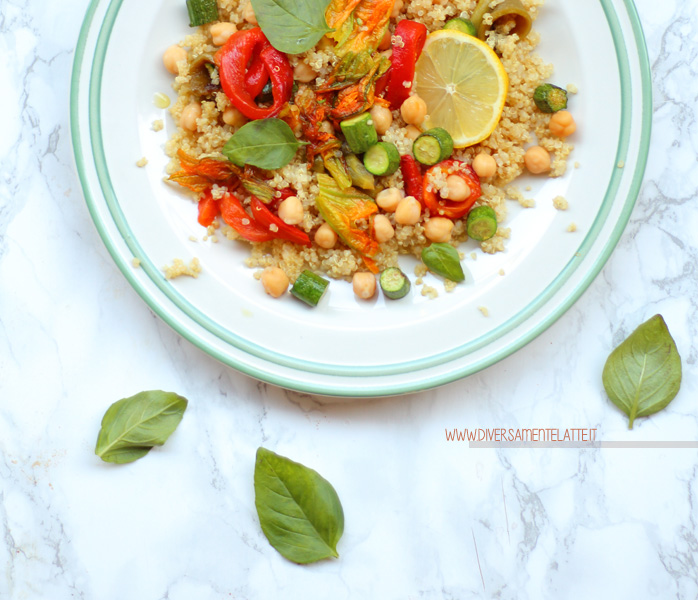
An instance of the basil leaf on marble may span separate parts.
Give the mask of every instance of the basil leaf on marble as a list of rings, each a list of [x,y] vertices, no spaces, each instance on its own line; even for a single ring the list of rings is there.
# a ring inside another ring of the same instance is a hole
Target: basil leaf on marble
[[[313,48],[325,34],[331,31],[326,22],[325,15],[329,0],[251,0],[253,9],[260,27],[273,47],[282,52],[289,54],[298,54]]]
[[[290,162],[301,144],[296,138],[293,132],[287,123],[280,119],[270,118],[251,121],[243,126],[231,136],[223,148],[222,152],[231,162],[240,167],[248,164],[270,170],[281,168]]]
[[[141,392],[131,397],[122,399],[111,405],[104,415],[94,452],[104,461],[119,464],[132,462],[144,456],[155,446],[162,446],[180,423],[188,403],[186,399],[174,393],[155,390]]]
[[[343,533],[344,525],[344,515],[340,501],[332,485],[315,471],[298,463],[261,447],[257,450],[254,477],[255,503],[262,530],[270,543],[281,555],[293,562],[305,564],[331,557],[338,557],[336,546]]]
[[[460,261],[460,257],[458,252],[452,245],[445,243],[432,243],[431,245],[423,249],[421,255],[422,260],[427,267],[433,272],[455,282],[459,282],[464,281],[465,277]]]
[[[677,394],[681,385],[682,371],[681,360],[674,341],[661,315],[655,315],[640,326],[609,355],[603,370],[603,385],[611,401],[629,416],[629,429],[632,429],[636,418],[651,415],[665,408]]]

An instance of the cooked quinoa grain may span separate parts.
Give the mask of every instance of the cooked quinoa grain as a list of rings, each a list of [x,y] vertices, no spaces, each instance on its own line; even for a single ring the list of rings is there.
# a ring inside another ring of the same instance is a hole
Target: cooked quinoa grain
[[[568,201],[562,196],[556,196],[553,200],[553,206],[558,210],[567,210],[569,207]]]
[[[194,257],[189,264],[185,264],[183,260],[176,258],[173,260],[172,265],[166,265],[163,269],[166,279],[170,280],[182,276],[188,276],[196,279],[201,271],[201,266],[198,258]]]

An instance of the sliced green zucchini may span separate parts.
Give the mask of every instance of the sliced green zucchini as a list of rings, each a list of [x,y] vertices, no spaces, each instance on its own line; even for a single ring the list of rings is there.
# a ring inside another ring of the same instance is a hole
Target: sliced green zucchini
[[[450,157],[453,151],[453,140],[450,134],[444,128],[436,127],[429,130],[419,135],[413,144],[412,150],[416,160],[425,165],[430,166],[434,165]]]
[[[362,161],[354,153],[347,153],[345,156],[345,161],[354,186],[358,187],[365,190],[371,190],[375,189],[375,181],[374,177],[365,167]]]
[[[219,19],[217,0],[186,0],[186,4],[190,20],[190,27],[195,27],[216,21]]]
[[[491,207],[484,205],[473,208],[468,215],[466,223],[466,228],[469,238],[479,241],[483,241],[491,239],[496,233],[497,229],[497,220],[495,212]]]
[[[552,84],[544,84],[539,86],[535,89],[533,98],[536,105],[543,113],[553,113],[567,108],[567,102],[568,98],[566,90]]]
[[[532,18],[529,12],[525,8],[520,0],[502,0],[495,8],[490,8],[491,0],[478,0],[477,4],[471,15],[471,20],[477,29],[479,38],[484,40],[491,29],[496,29],[500,24],[513,22],[514,26],[508,30],[508,34],[517,34],[520,39],[524,39],[528,34],[532,27]],[[491,13],[491,18],[483,19],[487,13]]]
[[[410,281],[406,275],[397,267],[389,267],[382,272],[379,278],[379,282],[382,290],[385,296],[390,299],[401,299],[409,293],[411,285]]]
[[[329,284],[328,280],[308,270],[304,270],[298,277],[291,289],[291,294],[300,300],[313,307],[317,305],[324,294]]]
[[[365,152],[378,141],[378,136],[371,117],[370,113],[366,112],[341,122],[340,126],[349,146],[354,153],[360,154]]]
[[[400,155],[395,145],[388,142],[380,142],[370,147],[366,152],[363,159],[364,165],[369,172],[377,176],[389,175],[395,172],[400,164]]]
[[[473,23],[469,20],[464,18],[459,17],[455,17],[447,21],[442,29],[449,29],[459,31],[465,33],[474,37],[477,37],[477,30]]]

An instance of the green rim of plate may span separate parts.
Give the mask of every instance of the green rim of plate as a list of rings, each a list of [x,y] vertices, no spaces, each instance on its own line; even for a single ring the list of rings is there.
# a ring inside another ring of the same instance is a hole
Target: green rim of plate
[[[630,21],[638,51],[642,98],[642,131],[637,151],[637,164],[621,214],[602,252],[577,285],[538,325],[492,355],[448,372],[407,384],[374,385],[357,390],[344,383],[336,385],[325,382],[320,384],[301,382],[241,362],[202,339],[184,323],[170,314],[159,300],[153,297],[134,274],[130,264],[119,251],[101,219],[85,171],[85,150],[81,145],[78,109],[80,84],[87,40],[98,6],[108,0],[92,0],[80,32],[73,67],[71,87],[71,131],[76,165],[89,211],[100,235],[113,259],[131,285],[155,313],[181,335],[216,359],[260,380],[301,391],[340,396],[382,396],[420,391],[451,382],[479,371],[510,355],[545,331],[572,306],[600,272],[617,244],[629,219],[641,186],[649,150],[652,99],[650,69],[644,37],[635,7],[631,0],[622,0]],[[143,270],[168,300],[193,321],[224,342],[270,363],[309,373],[343,377],[364,377],[398,375],[445,364],[487,346],[523,323],[551,299],[572,275],[600,233],[624,175],[621,169],[614,169],[601,207],[592,226],[573,257],[552,283],[533,301],[506,322],[479,338],[452,350],[422,359],[395,364],[354,367],[317,363],[288,357],[248,341],[221,327],[191,304],[166,280],[161,272],[148,258],[133,235],[121,210],[109,176],[101,133],[100,96],[103,67],[111,33],[123,0],[111,0],[100,28],[90,75],[88,97],[91,149],[102,194],[114,223],[132,254],[140,258]],[[632,84],[628,54],[617,15],[610,0],[601,0],[616,50],[621,85],[621,124],[616,156],[616,163],[627,162],[632,111]]]

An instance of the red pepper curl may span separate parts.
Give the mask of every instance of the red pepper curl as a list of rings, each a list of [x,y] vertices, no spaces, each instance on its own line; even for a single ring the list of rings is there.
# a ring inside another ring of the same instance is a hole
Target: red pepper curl
[[[263,242],[275,239],[282,239],[308,247],[312,245],[308,235],[298,228],[287,224],[274,214],[256,197],[252,197],[251,204],[252,214],[250,215],[244,208],[240,200],[232,194],[226,192],[219,203],[219,210],[224,221],[246,240],[254,242]]]
[[[233,34],[215,56],[215,61],[218,66],[223,91],[237,109],[248,118],[254,120],[276,116],[291,96],[293,83],[293,72],[287,57],[272,46],[259,27],[240,31]],[[267,79],[271,79],[273,100],[272,107],[262,108],[255,103],[255,97],[262,91]]]

